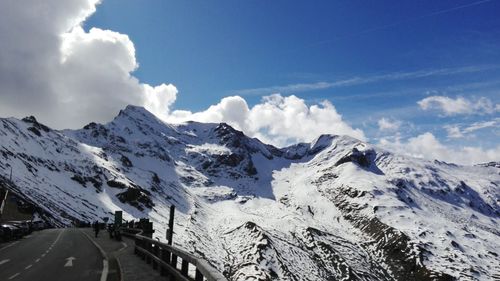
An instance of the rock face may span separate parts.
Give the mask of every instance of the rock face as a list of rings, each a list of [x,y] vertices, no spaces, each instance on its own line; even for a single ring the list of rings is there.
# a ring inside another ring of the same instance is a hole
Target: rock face
[[[232,280],[492,280],[500,278],[498,259],[500,242],[500,175],[497,163],[467,167],[436,161],[427,161],[399,156],[346,136],[323,135],[311,143],[302,143],[284,148],[277,148],[248,137],[226,124],[205,124],[193,122],[175,125],[164,123],[143,108],[128,106],[112,121],[106,124],[91,123],[78,130],[55,131],[41,124],[33,117],[0,119],[0,174],[7,175],[13,166],[13,188],[36,206],[39,211],[56,225],[69,225],[73,220],[89,221],[111,217],[114,210],[123,210],[125,219],[148,217],[154,222],[157,238],[164,239],[170,204],[177,206],[174,244],[210,261]]]
[[[489,162],[487,163],[479,164],[476,166],[487,167],[491,167],[500,168],[500,162]]]

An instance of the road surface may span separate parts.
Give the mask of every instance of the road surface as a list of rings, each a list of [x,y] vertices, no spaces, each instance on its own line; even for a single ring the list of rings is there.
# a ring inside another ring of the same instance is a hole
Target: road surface
[[[105,281],[109,270],[108,265],[108,261],[104,259],[100,251],[80,229],[48,229],[46,230],[34,232],[30,235],[14,242],[4,243],[0,243],[0,280],[29,281],[39,280],[64,281],[72,280]],[[99,235],[104,235],[103,231]]]

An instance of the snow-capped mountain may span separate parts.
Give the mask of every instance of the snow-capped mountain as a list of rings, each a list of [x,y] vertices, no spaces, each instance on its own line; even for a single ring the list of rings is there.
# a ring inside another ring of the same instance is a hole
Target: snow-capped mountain
[[[303,143],[280,149],[248,137],[226,124],[206,124],[193,122],[176,125],[164,123],[143,108],[128,106],[111,122],[105,125],[92,123],[79,130],[55,131],[39,123],[32,116],[19,120],[12,118],[0,119],[0,174],[8,175],[13,166],[13,188],[39,206],[55,224],[69,224],[75,219],[87,221],[110,216],[116,210],[123,209],[125,219],[148,217],[154,222],[157,237],[164,239],[169,207],[173,203],[177,207],[174,243],[210,261],[232,280],[500,280],[500,206],[500,171],[497,164],[468,167],[435,161],[428,161],[396,155],[347,136],[322,135],[311,143]]]

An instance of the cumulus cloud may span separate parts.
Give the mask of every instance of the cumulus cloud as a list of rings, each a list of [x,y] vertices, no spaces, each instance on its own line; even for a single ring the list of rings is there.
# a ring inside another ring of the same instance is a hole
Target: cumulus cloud
[[[225,122],[253,137],[257,137],[263,141],[279,146],[287,145],[292,143],[310,141],[322,134],[328,134],[349,135],[363,140],[367,139],[362,130],[353,128],[344,121],[333,105],[328,101],[324,101],[319,104],[307,105],[304,100],[293,95],[285,97],[279,94],[274,94],[263,98],[261,102],[250,108],[247,103],[242,97],[236,96],[226,97],[219,103],[210,107],[204,111],[194,113],[187,111],[173,111],[166,121],[179,122],[190,120],[205,122]]]
[[[107,122],[122,108],[129,104],[142,105],[159,116],[167,114],[168,107],[175,99],[178,90],[172,84],[155,86],[141,83],[131,74],[138,66],[135,55],[134,45],[127,35],[92,27],[87,33],[81,26],[82,22],[95,11],[98,0],[42,1],[0,1],[0,111],[3,116],[22,117],[28,115],[35,115],[48,124],[57,128],[78,127],[90,121]]]
[[[411,138],[406,141],[382,139],[380,140],[379,145],[387,149],[398,153],[420,158],[432,159],[436,159],[448,162],[460,164],[474,164],[492,161],[498,161],[500,158],[500,145],[491,149],[484,149],[477,147],[464,146],[455,148],[449,147],[443,144],[430,132],[427,132],[416,137]]]
[[[160,118],[166,120],[169,115],[169,111],[176,99],[178,91],[174,85],[170,84],[162,84],[158,86],[153,87],[147,84],[143,84],[143,90],[145,95],[144,100],[144,104],[145,108],[156,115]]]
[[[471,100],[463,97],[452,98],[445,96],[431,96],[423,99],[417,102],[421,109],[426,110],[435,110],[441,112],[444,116],[479,114],[491,114],[499,111],[500,106],[493,103],[490,99],[483,97],[475,100]]]
[[[384,118],[379,119],[377,123],[378,123],[379,129],[381,131],[395,131],[399,129],[402,123],[400,122],[402,121],[387,119],[389,118],[382,117]]]

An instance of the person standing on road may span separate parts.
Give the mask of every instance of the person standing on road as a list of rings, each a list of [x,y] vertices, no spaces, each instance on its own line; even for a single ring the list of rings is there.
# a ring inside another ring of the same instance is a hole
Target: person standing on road
[[[99,224],[97,220],[94,222],[94,227],[93,225],[94,229],[96,239],[98,237],[99,229]]]

